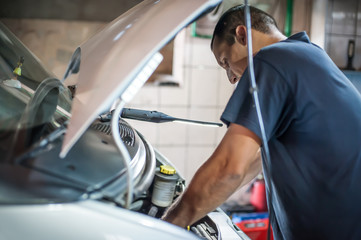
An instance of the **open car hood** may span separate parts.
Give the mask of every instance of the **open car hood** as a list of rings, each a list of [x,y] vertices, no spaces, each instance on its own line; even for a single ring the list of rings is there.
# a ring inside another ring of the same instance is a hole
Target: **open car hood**
[[[80,66],[78,74],[77,90],[72,105],[72,114],[64,140],[60,156],[65,157],[67,153],[98,115],[109,108],[114,101],[119,97],[124,101],[129,101],[129,97],[123,95],[149,60],[169,41],[183,28],[209,9],[219,4],[222,0],[145,0],[116,19],[82,45],[78,53],[80,57]]]

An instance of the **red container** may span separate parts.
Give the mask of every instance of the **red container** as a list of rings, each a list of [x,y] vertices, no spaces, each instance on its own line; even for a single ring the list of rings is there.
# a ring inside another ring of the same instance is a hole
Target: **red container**
[[[258,212],[266,212],[267,210],[266,192],[265,187],[265,183],[263,179],[259,179],[254,182],[251,192],[250,201],[250,203],[256,208],[254,209]]]
[[[251,239],[254,240],[267,240],[267,235],[269,218],[264,218],[266,219],[259,219],[245,220],[235,224]],[[273,240],[273,234],[271,230],[271,235],[270,239]]]

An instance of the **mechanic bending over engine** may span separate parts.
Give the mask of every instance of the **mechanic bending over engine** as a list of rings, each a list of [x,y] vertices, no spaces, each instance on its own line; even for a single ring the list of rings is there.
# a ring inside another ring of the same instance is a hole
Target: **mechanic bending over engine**
[[[273,18],[257,8],[251,7],[252,39],[254,58],[254,68],[258,89],[260,102],[271,158],[272,201],[268,201],[270,210],[274,212],[271,221],[275,239],[361,239],[361,98],[358,92],[322,49],[312,43],[304,31],[287,38],[279,31]],[[223,139],[213,154],[199,169],[181,198],[173,205],[163,217],[164,220],[183,227],[191,224],[219,206],[238,188],[253,179],[261,170],[261,159],[259,155],[259,149],[261,145],[261,135],[256,112],[250,92],[249,75],[247,71],[247,46],[246,29],[244,21],[244,6],[237,6],[227,11],[220,19],[215,28],[211,45],[212,50],[220,66],[226,70],[230,83],[239,82],[220,119],[229,126]]]

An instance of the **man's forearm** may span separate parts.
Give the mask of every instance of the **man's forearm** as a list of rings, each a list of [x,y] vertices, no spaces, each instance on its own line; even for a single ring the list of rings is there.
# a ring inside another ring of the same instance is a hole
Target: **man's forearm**
[[[248,171],[247,172],[240,186],[241,187],[242,187],[247,184],[252,180],[259,174],[261,173],[262,169],[262,164],[261,151],[259,148],[259,151],[258,151],[255,159],[251,164]]]
[[[163,218],[165,220],[179,226],[184,227],[193,223],[215,209],[225,201],[226,201],[231,194],[238,188],[246,184],[257,176],[261,169],[261,160],[257,157],[250,167],[249,171],[242,176],[238,175],[227,175],[217,178],[215,173],[207,175],[206,171],[203,172],[203,167],[199,169],[186,191],[175,204],[174,203]],[[197,184],[199,181],[204,182],[204,185]]]
[[[181,200],[176,202],[168,211],[164,219],[182,227],[189,225],[213,210],[226,200],[239,186],[242,180],[242,176],[236,175],[227,175],[220,178],[216,177],[217,173],[207,173],[207,169],[200,168],[193,179],[189,186],[181,197]]]
[[[228,132],[223,140],[212,156],[208,159],[196,173],[194,177],[185,192],[176,203],[172,205],[163,218],[165,220],[180,226],[184,227],[193,223],[220,205],[241,185],[246,183],[253,179],[260,171],[261,167],[261,162],[259,156],[259,143],[252,140],[247,136],[241,135],[236,129]]]

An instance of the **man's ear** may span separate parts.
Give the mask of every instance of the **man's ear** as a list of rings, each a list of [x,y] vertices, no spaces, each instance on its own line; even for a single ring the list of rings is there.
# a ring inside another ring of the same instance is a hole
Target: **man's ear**
[[[246,27],[243,25],[238,25],[236,28],[235,33],[235,37],[237,41],[241,44],[245,46],[247,43],[247,34]]]

